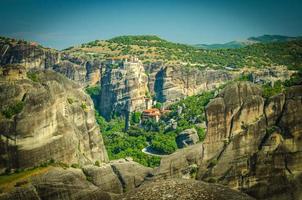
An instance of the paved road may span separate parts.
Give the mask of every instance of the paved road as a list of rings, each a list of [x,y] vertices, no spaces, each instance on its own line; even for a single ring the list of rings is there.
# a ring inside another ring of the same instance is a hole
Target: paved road
[[[168,155],[159,154],[155,151],[152,149],[150,145],[149,145],[143,149],[142,150],[143,153],[154,156],[163,157],[167,156]]]

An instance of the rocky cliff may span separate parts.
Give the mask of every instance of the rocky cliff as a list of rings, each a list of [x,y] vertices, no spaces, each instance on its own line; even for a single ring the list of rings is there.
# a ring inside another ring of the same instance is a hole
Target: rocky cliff
[[[63,52],[61,57],[62,57],[61,61],[54,65],[53,66],[53,70],[60,73],[64,75],[68,78],[75,81],[83,86],[93,86],[99,84],[101,81],[102,67],[102,63],[101,61],[97,59],[85,58],[80,58],[74,57],[64,53]]]
[[[233,78],[232,74],[224,70],[219,70],[207,69],[201,70],[197,68],[178,65],[172,66],[166,66],[160,63],[155,63],[145,67],[148,74],[149,79],[149,83],[148,83],[151,93],[155,95],[157,100],[161,102],[166,102],[168,103],[175,102],[188,96],[192,96],[201,92],[214,89],[224,83],[225,83]]]
[[[17,64],[26,68],[47,69],[52,69],[64,75],[70,79],[75,81],[83,86],[94,85],[100,82],[101,77],[100,67],[101,69],[101,63],[99,60],[88,57],[86,58],[73,57],[61,51],[58,51],[54,49],[48,48],[43,47],[37,43],[24,41],[0,37],[0,65]]]
[[[151,171],[151,169],[129,160],[119,159],[121,160],[116,160],[109,163],[103,163],[99,166],[87,165],[82,169],[72,168],[65,168],[50,166],[41,170],[41,172],[26,178],[12,181],[15,186],[8,188],[1,194],[1,184],[0,187],[0,200],[23,200],[42,199],[57,200],[74,199],[83,200],[81,199],[94,200],[121,199],[125,192],[127,192],[141,185]]]
[[[136,61],[141,64],[120,61],[119,64],[109,64],[104,72],[103,81],[101,86],[102,94],[99,100],[101,102],[100,109],[102,114],[106,117],[116,113],[122,113],[126,110],[135,111],[141,111],[146,108],[144,97],[152,97],[157,101],[164,103],[165,106],[178,101],[188,96],[196,95],[205,91],[213,90],[226,83],[232,80],[241,78],[246,76],[254,82],[259,83],[271,83],[272,85],[278,80],[284,81],[290,78],[293,73],[282,66],[277,66],[263,69],[251,68],[245,68],[238,70],[214,69],[206,68],[200,69],[196,67],[190,67],[179,65],[167,65],[160,62],[143,65],[139,60]],[[129,67],[123,67],[124,65]]]
[[[53,49],[45,48],[41,46],[36,43],[23,41],[8,38],[4,38],[0,37],[0,65],[13,64],[18,64],[23,66],[27,68],[40,68],[45,69],[52,68],[52,66],[60,61],[60,56],[59,52]]]
[[[102,79],[101,87],[100,106],[101,114],[108,119],[114,114],[124,114],[127,112],[131,112],[136,110],[141,111],[145,109],[146,105],[145,98],[148,91],[147,82],[148,84],[148,78],[146,74],[143,66],[141,62],[137,60],[132,59],[131,61],[127,61],[120,63],[111,63],[107,65],[105,73]]]
[[[21,66],[16,66],[5,66],[0,69],[0,95],[1,109],[0,118],[1,140],[0,139],[1,147],[0,166],[1,170],[8,168],[24,168],[36,166],[50,160],[60,161],[66,163],[78,163],[83,164],[92,163],[96,161],[104,162],[108,161],[107,154],[97,125],[95,119],[93,104],[89,96],[82,91],[80,86],[67,79],[61,75],[51,71],[29,71]]]
[[[196,175],[197,179],[220,183],[236,189],[244,191],[257,199],[274,200],[282,200],[289,199],[298,200],[302,198],[301,187],[302,178],[301,173],[301,139],[302,129],[301,125],[302,119],[302,85],[289,87],[284,93],[273,96],[268,99],[263,99],[261,89],[257,86],[247,82],[237,82],[237,83],[229,85],[214,99],[206,106],[207,126],[207,134],[204,143],[191,146],[187,150],[183,149],[163,159],[160,167],[155,174],[160,177],[185,177],[189,175],[194,178],[195,173],[194,166],[198,168]]]

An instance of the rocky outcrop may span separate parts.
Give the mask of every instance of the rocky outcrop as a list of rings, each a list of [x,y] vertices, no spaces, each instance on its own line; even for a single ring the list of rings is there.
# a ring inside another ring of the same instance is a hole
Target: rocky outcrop
[[[108,119],[114,114],[124,114],[127,112],[137,111],[141,111],[146,108],[145,97],[148,90],[147,85],[148,79],[142,64],[140,60],[134,59],[120,63],[111,63],[107,65],[105,74],[102,79],[101,89],[100,106],[101,113],[104,117]]]
[[[128,110],[129,112],[146,110],[146,104],[145,100],[146,94],[154,96],[158,101],[168,103],[174,102],[184,98],[204,91],[213,89],[231,79],[232,77],[228,72],[221,70],[199,70],[196,68],[187,68],[179,66],[164,66],[160,63],[154,63],[144,67],[139,60],[133,59],[129,61],[117,63],[110,63],[107,67],[102,80],[102,94],[100,98],[101,105],[100,108],[101,112],[104,117],[110,116],[114,113],[121,114]]]
[[[75,81],[83,86],[93,86],[99,84],[101,81],[101,76],[102,64],[100,60],[94,59],[89,59],[77,58],[64,54],[63,55],[61,61],[53,66],[53,70],[60,73],[64,75],[68,78]]]
[[[202,143],[198,143],[198,144],[187,147],[188,148],[181,149],[172,154],[171,155],[162,157],[160,165],[161,166],[154,171],[154,175],[155,179],[160,178],[171,178],[169,177],[178,178],[195,178],[197,167],[198,166],[203,162],[203,156],[204,150],[203,145]]]
[[[54,72],[50,71],[33,71],[28,74],[14,80],[7,81],[1,67],[0,95],[1,109],[0,120],[1,138],[0,142],[1,146],[0,165],[2,170],[6,168],[24,168],[36,166],[50,160],[60,161],[66,163],[78,163],[82,164],[93,163],[97,160],[101,162],[108,162],[107,155],[99,129],[96,123],[92,101],[89,96],[85,94],[77,84]],[[22,70],[17,73],[23,73]]]
[[[284,200],[289,199],[298,200],[302,198],[302,174],[301,159],[302,155],[301,151],[302,117],[302,85],[294,86],[289,88],[283,93],[273,96],[268,99],[263,99],[261,89],[257,86],[247,82],[238,82],[229,85],[214,99],[210,101],[206,108],[207,126],[207,134],[204,142],[189,147],[178,151],[171,155],[165,157],[161,160],[161,164],[155,173],[156,178],[180,177],[187,178],[192,178],[196,177],[201,180],[223,184],[229,187],[243,191],[260,200]]]
[[[100,82],[101,78],[101,61],[96,59],[88,58],[76,58],[65,53],[55,50],[56,49],[45,48],[37,44],[38,43],[29,42],[7,38],[0,38],[0,65],[14,64],[22,66],[28,69],[52,69],[64,75],[70,79],[75,81],[83,86],[88,86],[95,85]]]
[[[60,53],[53,49],[45,48],[37,44],[8,38],[0,38],[0,65],[12,64],[16,64],[24,66],[26,68],[34,68],[47,69],[52,68],[52,66],[60,61]]]
[[[154,200],[163,199],[172,200],[176,199],[197,200],[201,199],[218,200],[254,200],[247,195],[220,185],[210,184],[203,182],[194,180],[178,179],[171,179],[169,180],[160,180],[153,182],[147,183],[140,187],[126,194],[122,199],[127,200],[127,199],[136,200],[142,200],[140,199],[149,200]]]
[[[51,168],[49,171],[43,174],[33,177],[25,184],[15,188],[11,192],[2,194],[0,196],[0,200],[28,200],[37,199],[54,200],[52,199],[61,200],[69,199],[82,200],[96,200],[100,199],[104,200],[108,200],[112,199],[111,195],[100,188],[96,186],[89,182],[84,174],[83,174],[81,169],[75,169],[71,168],[67,169],[57,168]]]
[[[91,165],[85,166],[81,169],[69,168],[64,169],[59,167],[55,167],[51,166],[47,168],[42,172],[17,182],[15,187],[9,191],[2,191],[3,194],[0,193],[0,200],[20,200],[43,199],[59,200],[72,199],[83,199],[87,200],[108,199],[120,199],[123,195],[124,192],[131,190],[141,185],[145,178],[152,170],[128,159],[127,160],[121,159],[106,164],[102,163],[99,167]]]
[[[232,75],[228,72],[224,70],[210,70],[212,69],[201,70],[191,67],[192,68],[181,66],[164,66],[159,63],[155,63],[145,67],[149,77],[149,86],[151,93],[155,94],[158,101],[163,102],[174,102],[179,100],[187,96],[191,96],[199,93],[204,91],[211,90],[226,82],[227,81],[232,79]]]
[[[176,136],[176,141],[178,148],[183,148],[188,146],[191,145],[195,144],[199,141],[199,137],[195,128],[190,128],[192,129],[187,129],[178,134],[177,138]]]
[[[199,169],[199,178],[204,180],[213,181],[224,184],[234,188],[242,190],[258,199],[267,199],[271,200],[276,199],[295,199],[297,200],[301,198],[301,156],[300,139],[302,132],[301,122],[302,118],[301,113],[302,106],[301,102],[302,96],[301,90],[302,86],[295,86],[288,89],[285,93],[274,96],[268,99],[264,105],[264,99],[261,95],[261,90],[249,83],[237,83],[226,87],[219,97],[211,101],[206,108],[208,124],[207,129],[207,135],[204,144],[204,162]]]
[[[83,171],[87,177],[91,177],[91,182],[95,185],[101,188],[105,191],[119,194],[133,189],[141,185],[146,177],[152,172],[152,169],[141,165],[128,159],[121,159],[112,161],[108,164],[101,165],[100,167],[92,166],[84,166]]]

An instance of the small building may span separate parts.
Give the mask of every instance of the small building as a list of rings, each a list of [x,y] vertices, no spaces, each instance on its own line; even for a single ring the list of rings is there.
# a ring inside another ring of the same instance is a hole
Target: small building
[[[159,121],[161,114],[160,110],[156,108],[152,108],[150,109],[144,110],[142,114],[142,121],[148,120],[149,119],[153,119],[157,122]]]

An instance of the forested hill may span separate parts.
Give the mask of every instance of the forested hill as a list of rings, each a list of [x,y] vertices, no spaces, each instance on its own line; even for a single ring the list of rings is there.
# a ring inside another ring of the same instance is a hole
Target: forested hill
[[[209,50],[197,48],[188,45],[170,42],[153,35],[146,35],[142,36],[122,36],[113,38],[109,40],[97,40],[77,46],[66,49],[63,52],[79,57],[86,57],[102,59],[115,58],[117,59],[132,55],[138,56],[145,64],[152,62],[163,62],[169,64],[174,64],[187,65],[201,67],[206,67],[219,68],[227,66],[244,67],[258,67],[276,65],[285,65],[292,69],[296,69],[300,67],[302,63],[302,40],[298,39],[279,42],[263,43],[257,43],[240,48],[232,49],[225,49]]]

